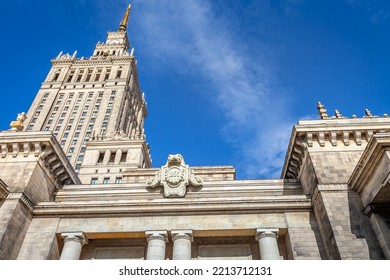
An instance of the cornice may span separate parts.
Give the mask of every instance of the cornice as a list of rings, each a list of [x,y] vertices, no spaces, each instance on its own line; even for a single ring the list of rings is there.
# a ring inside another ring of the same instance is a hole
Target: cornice
[[[283,168],[281,177],[284,178],[298,179],[301,166],[306,151],[314,147],[318,150],[328,151],[337,150],[339,151],[353,149],[358,149],[363,150],[365,146],[374,134],[386,132],[390,132],[390,117],[377,117],[375,118],[347,119],[324,119],[318,120],[300,121],[293,128]]]

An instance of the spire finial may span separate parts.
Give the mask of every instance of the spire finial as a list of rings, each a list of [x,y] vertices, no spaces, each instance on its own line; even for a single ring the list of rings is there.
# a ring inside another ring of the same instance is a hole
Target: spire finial
[[[126,31],[128,23],[128,20],[131,8],[131,4],[129,4],[125,13],[119,26],[118,31]]]

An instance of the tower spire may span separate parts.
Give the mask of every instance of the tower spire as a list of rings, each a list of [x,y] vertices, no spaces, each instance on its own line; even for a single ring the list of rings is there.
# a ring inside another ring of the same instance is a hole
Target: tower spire
[[[125,13],[119,26],[118,31],[126,31],[128,23],[129,13],[130,15],[131,4],[129,4]]]

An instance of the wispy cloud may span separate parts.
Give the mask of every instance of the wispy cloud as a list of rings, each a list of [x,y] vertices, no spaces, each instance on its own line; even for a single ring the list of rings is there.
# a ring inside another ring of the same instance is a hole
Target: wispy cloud
[[[223,18],[214,11],[211,1],[170,1],[169,0],[137,2],[137,8],[142,16],[142,22],[140,26],[145,45],[151,50],[150,54],[158,58],[160,62],[165,59],[172,65],[179,69],[183,67],[197,69],[205,81],[213,86],[214,92],[210,92],[208,100],[216,102],[224,114],[226,122],[221,131],[236,150],[239,159],[237,168],[246,177],[278,177],[282,166],[292,123],[286,119],[286,106],[283,96],[283,90],[273,84],[274,79],[271,64],[261,53],[267,50],[262,46],[251,46],[245,45],[245,38],[240,38],[240,32],[234,26],[230,26]]]

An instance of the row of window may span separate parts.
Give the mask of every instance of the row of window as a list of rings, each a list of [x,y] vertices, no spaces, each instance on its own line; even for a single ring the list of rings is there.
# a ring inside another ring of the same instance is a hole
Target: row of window
[[[91,185],[98,184],[99,184],[99,182],[98,178],[94,177],[95,178],[91,178]],[[103,181],[102,184],[108,184],[110,183],[110,179],[109,177],[105,177],[104,179],[103,177]],[[122,177],[116,177],[115,180],[115,184],[119,184],[122,183]]]
[[[93,69],[89,68],[90,69],[79,69],[79,70],[76,75],[76,69],[72,69],[69,74],[67,78],[65,79],[67,83],[76,82],[87,82],[94,81],[96,82],[101,80],[101,77],[104,77],[104,80],[108,80],[110,76],[111,72],[111,68],[109,68],[105,69],[105,72],[103,76],[103,68],[97,68],[95,72],[95,76],[93,77],[94,72]],[[57,69],[54,75],[52,80],[53,82],[58,81],[59,78],[61,73],[61,69]],[[119,67],[114,78],[117,79],[121,78],[122,74],[122,67]]]

